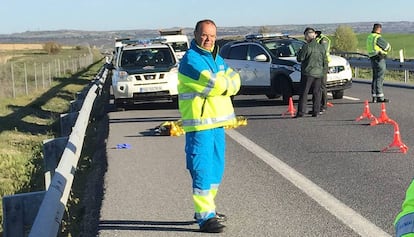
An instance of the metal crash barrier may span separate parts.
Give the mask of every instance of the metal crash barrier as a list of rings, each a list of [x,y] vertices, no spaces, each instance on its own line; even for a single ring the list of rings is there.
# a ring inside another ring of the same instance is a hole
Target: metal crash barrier
[[[44,153],[46,166],[45,181],[47,191],[26,193],[3,197],[3,217],[4,237],[23,237],[27,235],[24,228],[31,225],[29,237],[56,237],[61,223],[72,185],[76,169],[82,150],[85,134],[96,97],[100,95],[109,72],[105,64],[100,70],[85,91],[85,95],[79,95],[75,103],[71,103],[72,116],[67,116],[71,119],[61,120],[69,129],[62,128],[63,131],[67,131],[69,137],[58,138],[44,141]],[[72,111],[78,108],[81,109],[78,111]]]
[[[409,73],[414,71],[414,60],[408,60],[404,59],[402,50],[400,50],[400,59],[386,59],[386,64],[387,70],[404,71],[404,83],[407,83],[409,79]],[[355,77],[358,78],[358,68],[366,68],[371,69],[371,62],[368,56],[369,55],[353,52],[337,52],[333,54],[335,54],[346,58],[354,69]]]

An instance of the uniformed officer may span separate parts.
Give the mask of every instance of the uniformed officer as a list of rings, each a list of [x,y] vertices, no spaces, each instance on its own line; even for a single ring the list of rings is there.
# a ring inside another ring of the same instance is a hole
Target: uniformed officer
[[[382,102],[389,102],[390,99],[384,98],[383,87],[383,83],[386,70],[386,64],[385,59],[389,51],[391,51],[391,45],[381,36],[382,28],[382,24],[376,23],[373,27],[372,33],[368,35],[366,43],[368,54],[370,58],[371,62],[372,70],[372,85],[371,83],[372,101],[373,103]]]

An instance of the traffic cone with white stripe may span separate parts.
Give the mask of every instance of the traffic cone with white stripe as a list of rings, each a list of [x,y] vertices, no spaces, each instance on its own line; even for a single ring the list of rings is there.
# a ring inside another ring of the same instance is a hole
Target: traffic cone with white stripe
[[[381,112],[380,117],[373,120],[370,125],[372,126],[383,123],[387,123],[391,120],[388,116],[386,112],[385,103],[382,103],[381,106]]]
[[[281,115],[283,116],[288,113],[290,113],[291,117],[294,117],[295,116],[296,110],[293,104],[293,100],[292,97],[289,97],[289,99],[288,110],[284,113]]]
[[[327,106],[330,107],[334,107],[333,103],[329,102],[327,102]]]
[[[371,120],[376,119],[374,115],[370,112],[369,105],[369,103],[367,99],[364,104],[365,104],[363,114],[362,112],[361,116],[357,117],[356,120],[357,121],[359,121],[363,119],[363,118],[367,118]]]
[[[381,151],[381,152],[385,152],[389,150],[390,148],[394,147],[398,147],[400,152],[405,153],[407,153],[408,149],[408,148],[401,140],[399,128],[398,124],[393,120],[389,119],[387,123],[391,123],[394,127],[394,135],[393,142]]]

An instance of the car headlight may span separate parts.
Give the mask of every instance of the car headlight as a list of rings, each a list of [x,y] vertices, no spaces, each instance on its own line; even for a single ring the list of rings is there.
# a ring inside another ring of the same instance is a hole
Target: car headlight
[[[293,67],[296,71],[301,72],[301,65],[300,64],[296,64],[294,65],[293,66]]]
[[[118,77],[120,81],[125,80],[123,81],[128,80],[128,76],[129,76],[127,72],[125,71],[119,71],[118,75],[120,76]]]

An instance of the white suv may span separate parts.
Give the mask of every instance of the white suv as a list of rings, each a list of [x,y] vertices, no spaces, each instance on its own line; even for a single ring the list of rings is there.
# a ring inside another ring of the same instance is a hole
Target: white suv
[[[303,41],[280,34],[255,34],[246,36],[245,40],[233,41],[226,43],[221,49],[220,54],[225,60],[228,65],[240,73],[241,81],[241,87],[239,94],[253,95],[258,94],[263,94],[270,98],[283,97],[283,102],[287,105],[289,97],[299,94],[300,88],[301,66],[296,59],[296,55],[299,49],[304,45]],[[329,64],[329,71],[327,77],[327,90],[332,93],[334,99],[339,99],[343,97],[344,90],[350,88],[352,84],[352,71],[349,62],[344,58],[332,54]]]
[[[130,41],[124,43],[123,47],[119,49],[119,53],[116,56],[115,63],[113,68],[112,83],[112,87],[114,98],[114,102],[116,106],[121,108],[126,104],[133,103],[137,101],[142,101],[166,99],[176,102],[178,94],[177,88],[178,80],[178,62],[173,49],[167,44],[150,42],[136,42]]]

